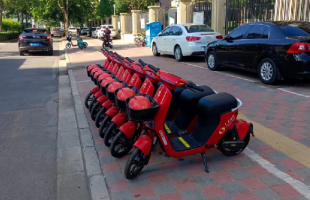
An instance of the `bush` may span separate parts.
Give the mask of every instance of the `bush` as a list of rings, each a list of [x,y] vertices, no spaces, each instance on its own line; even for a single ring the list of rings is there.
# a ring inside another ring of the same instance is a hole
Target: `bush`
[[[19,32],[0,32],[0,42],[6,41],[9,40],[18,38],[19,34]]]
[[[2,19],[2,31],[9,31],[20,32],[18,31],[22,30],[22,26],[20,22],[14,21],[10,19]]]

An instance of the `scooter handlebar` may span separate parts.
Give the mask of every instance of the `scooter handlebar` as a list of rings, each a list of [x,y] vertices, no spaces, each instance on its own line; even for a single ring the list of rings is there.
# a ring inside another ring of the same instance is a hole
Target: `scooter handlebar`
[[[132,60],[128,57],[126,57],[126,60],[130,61],[131,63],[135,62]]]
[[[143,61],[141,59],[137,60],[144,66],[148,65]]]
[[[160,69],[153,66],[154,65],[148,64],[148,68],[149,67],[155,71],[156,72],[158,72]]]

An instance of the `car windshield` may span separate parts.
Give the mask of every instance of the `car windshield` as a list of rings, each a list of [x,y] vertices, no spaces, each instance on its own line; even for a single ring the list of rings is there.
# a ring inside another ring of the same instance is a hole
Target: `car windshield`
[[[310,25],[306,26],[300,26],[300,27],[288,25],[289,26],[285,26],[284,29],[286,33],[287,36],[289,37],[306,36],[310,36]]]
[[[109,29],[113,29],[113,26],[108,26]]]
[[[77,28],[69,28],[69,30],[75,30]]]
[[[184,25],[184,26],[188,33],[204,32],[214,32],[214,30],[210,27],[206,25]]]
[[[99,26],[97,29],[96,27],[96,30],[100,30]]]
[[[24,32],[27,33],[46,33],[46,30],[44,29],[25,29]]]

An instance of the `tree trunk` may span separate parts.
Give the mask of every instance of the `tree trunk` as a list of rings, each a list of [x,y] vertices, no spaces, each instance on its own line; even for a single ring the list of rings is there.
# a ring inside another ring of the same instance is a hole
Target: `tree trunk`
[[[68,13],[63,14],[65,15],[65,19],[64,26],[66,37],[70,36],[68,34],[69,22],[68,17]]]
[[[23,19],[24,21],[24,16],[22,11],[21,19],[21,23],[23,30],[25,28],[24,26]]]
[[[0,32],[2,32],[2,9],[0,7]]]

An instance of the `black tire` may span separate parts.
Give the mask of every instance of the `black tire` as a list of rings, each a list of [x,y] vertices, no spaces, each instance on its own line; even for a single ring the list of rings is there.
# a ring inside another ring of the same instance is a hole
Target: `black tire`
[[[100,102],[97,101],[92,108],[90,114],[91,114],[91,118],[94,122],[96,118],[96,116],[100,110],[101,109],[101,105]]]
[[[136,148],[131,155],[129,159],[126,164],[124,171],[124,172],[126,179],[132,179],[134,178],[140,173],[144,166],[146,162],[144,161],[144,157],[145,157],[142,152],[139,148]]]
[[[277,69],[276,65],[273,61],[272,59],[268,58],[264,58],[260,63],[258,67],[259,76],[261,80],[262,83],[270,85],[275,85],[277,82]]]
[[[105,108],[101,108],[99,112],[98,112],[96,116],[95,123],[96,127],[99,128],[100,126],[101,121],[105,118],[104,112],[105,114],[106,110]]]
[[[52,56],[53,54],[53,50],[51,50],[47,52],[47,56],[48,55]]]
[[[207,63],[209,69],[213,71],[219,71],[221,68],[219,64],[218,65],[218,61],[216,53],[214,51],[210,51],[207,55],[205,59]]]
[[[132,149],[133,145],[132,139],[128,139],[125,134],[121,131],[120,130],[114,138],[112,142],[110,147],[111,151],[111,155],[114,157],[119,158],[124,156]]]
[[[117,126],[116,124],[112,122],[108,128],[107,129],[105,133],[104,140],[104,144],[108,147],[110,147],[113,140],[113,139],[117,133],[115,133],[115,130],[119,128]]]
[[[103,119],[99,128],[99,136],[102,138],[104,138],[106,130],[110,124],[110,122],[111,118],[109,116],[105,116],[105,118]]]
[[[183,54],[182,53],[181,47],[180,46],[176,46],[174,52],[175,59],[179,62],[181,62],[184,58]]]
[[[239,151],[228,151],[220,145],[222,144],[220,142],[217,146],[217,147],[224,155],[229,156],[234,156],[240,154],[247,146],[250,140],[250,134],[248,134],[244,139],[245,144],[241,150]]]
[[[90,103],[89,106],[89,111],[90,113],[93,107],[97,101],[97,98],[94,97]]]
[[[157,48],[156,43],[153,43],[152,50],[154,56],[159,56],[160,54],[160,52],[159,54]]]
[[[24,56],[24,52],[23,51],[19,51],[19,55],[22,56]]]
[[[89,104],[92,100],[93,98],[93,94],[94,93],[90,92],[89,93],[86,97],[84,101],[84,104],[87,109],[89,109]]]

